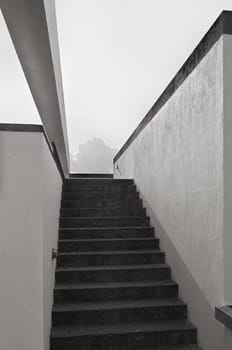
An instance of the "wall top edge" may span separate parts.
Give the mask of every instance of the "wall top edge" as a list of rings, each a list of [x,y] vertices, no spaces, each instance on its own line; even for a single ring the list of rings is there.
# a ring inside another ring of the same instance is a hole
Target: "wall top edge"
[[[0,123],[0,131],[4,131],[19,132],[44,132],[43,126],[42,125],[32,124],[24,124],[6,123]]]
[[[48,148],[56,165],[62,179],[64,180],[65,176],[63,171],[58,153],[54,141],[52,144],[50,143],[43,125],[31,124],[25,124],[5,123],[0,123],[0,132],[19,132],[38,133],[42,133],[48,146]]]
[[[232,34],[232,11],[223,11],[211,27],[197,46],[187,59],[183,65],[172,80],[167,87],[156,101],[152,107],[145,116],[130,136],[124,145],[123,145],[114,158],[114,163],[116,162],[132,143],[137,137],[145,127],[153,118],[181,85],[196,67],[213,46],[220,38],[224,34]]]

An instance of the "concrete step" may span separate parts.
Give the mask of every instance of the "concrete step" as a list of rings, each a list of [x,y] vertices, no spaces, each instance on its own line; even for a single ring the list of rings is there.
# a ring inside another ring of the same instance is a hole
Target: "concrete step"
[[[71,227],[75,227],[79,228],[86,227],[90,228],[91,227],[126,227],[137,226],[141,227],[145,226],[149,226],[149,218],[145,216],[130,216],[126,217],[94,217],[96,218],[90,217],[84,217],[74,218],[72,217],[60,218],[60,228],[65,227],[63,228]]]
[[[65,179],[64,182],[65,186],[66,184],[75,185],[81,185],[79,186],[86,185],[99,185],[97,186],[104,185],[109,185],[116,186],[121,185],[123,186],[132,184],[131,185],[135,184],[133,179],[122,179],[102,178],[85,178],[81,177],[83,178],[73,178]]]
[[[61,217],[103,217],[124,216],[145,216],[146,212],[145,208],[133,206],[132,207],[124,208],[117,207],[113,208],[61,208],[60,213]]]
[[[98,191],[110,192],[114,193],[128,191],[135,192],[136,188],[135,184],[128,183],[126,182],[127,183],[123,183],[115,185],[113,184],[115,183],[96,184],[98,183],[92,184],[84,184],[86,185],[75,183],[77,184],[67,184],[67,183],[63,185],[63,191],[66,192],[72,192],[70,191],[77,192],[100,192]]]
[[[126,239],[135,238],[154,238],[154,228],[147,226],[142,227],[116,227],[84,228],[59,228],[59,237],[61,240],[72,239],[113,239],[128,238]]]
[[[69,252],[59,253],[57,260],[57,266],[67,267],[72,266],[72,267],[89,266],[119,265],[147,264],[160,264],[165,262],[165,256],[163,252],[159,250],[145,250],[141,251],[137,250],[135,251],[101,251],[95,252],[91,251],[87,252]]]
[[[52,323],[53,327],[74,325],[78,326],[87,325],[113,324],[133,322],[147,320],[145,321],[168,320],[172,320],[185,319],[187,315],[187,305],[177,298],[173,299],[169,298],[170,299],[148,299],[126,300],[106,301],[74,303],[56,304],[53,306],[52,319]]]
[[[98,190],[100,191],[84,191],[80,192],[74,191],[69,192],[69,191],[62,192],[62,198],[63,200],[72,199],[94,199],[111,201],[112,200],[133,200],[139,199],[139,193],[136,191],[129,191],[123,192],[125,191],[119,192],[108,191],[104,191]]]
[[[159,250],[159,240],[154,237],[154,229],[149,227],[149,221],[143,208],[141,199],[132,180],[116,180],[109,178],[77,178],[65,180],[61,205],[61,212],[58,248],[59,252],[57,262],[52,319],[53,326],[51,334],[50,350],[154,350],[201,350],[197,345],[197,332],[195,327],[187,321],[187,305],[178,299],[178,285],[171,280],[171,269],[165,262],[165,253]]]
[[[159,239],[153,238],[148,238],[145,237],[141,238],[133,238],[125,239],[127,238],[119,239],[67,239],[58,241],[58,248],[59,252],[70,252],[74,251],[78,252],[89,251],[95,252],[96,251],[112,251],[116,250],[120,251],[131,250],[156,249],[159,249]]]
[[[135,350],[202,350],[201,348],[196,345],[183,345],[175,346],[169,345],[171,346],[159,346],[154,348],[153,346],[151,347],[146,347],[132,348]],[[131,348],[125,347],[111,347],[109,348],[110,347],[103,349],[105,350],[131,350]]]
[[[185,320],[173,320],[171,321],[135,322],[126,324],[122,323],[118,324],[99,325],[63,327],[53,327],[51,335],[51,350],[74,350],[89,350],[98,349],[96,350],[114,349],[125,346],[131,349],[152,346],[156,347],[161,346],[165,346],[192,345],[197,343],[197,332],[195,327],[189,322]]]
[[[140,265],[116,265],[83,267],[58,267],[56,270],[56,283],[68,283],[75,282],[73,283],[96,282],[105,282],[134,281],[138,281],[165,280],[170,279],[171,275],[170,267],[165,264],[144,264]]]
[[[161,280],[156,281],[143,281],[117,282],[85,283],[73,283],[59,284],[55,285],[54,294],[54,303],[80,302],[97,301],[122,300],[132,300],[142,298],[164,298],[177,297],[178,293],[178,284],[170,280]]]
[[[109,198],[85,198],[79,199],[81,198],[73,199],[63,199],[61,202],[61,207],[64,208],[96,208],[107,208],[112,209],[120,207],[122,210],[130,208],[138,208],[142,207],[142,200],[137,197],[139,196],[133,197],[134,196],[130,196],[127,198],[113,198],[115,197]]]
[[[99,179],[108,178],[113,179],[113,174],[111,173],[72,173],[68,176],[70,176],[70,178],[87,179]]]

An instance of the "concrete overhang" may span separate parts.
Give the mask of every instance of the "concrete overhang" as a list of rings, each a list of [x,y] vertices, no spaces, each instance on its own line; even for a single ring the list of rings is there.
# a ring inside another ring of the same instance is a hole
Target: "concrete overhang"
[[[55,144],[65,176],[69,175],[69,156],[65,112],[60,61],[58,39],[56,18],[55,5],[54,0],[0,0],[0,6],[19,59],[28,83],[47,135],[50,142]]]

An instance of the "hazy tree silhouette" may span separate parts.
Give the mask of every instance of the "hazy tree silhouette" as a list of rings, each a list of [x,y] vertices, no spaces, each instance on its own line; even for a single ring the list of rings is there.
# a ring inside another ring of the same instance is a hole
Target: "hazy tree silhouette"
[[[93,139],[87,141],[86,143],[79,145],[79,152],[75,155],[71,155],[71,171],[79,173],[108,173],[113,171],[113,158],[117,151],[117,150],[112,148],[105,143],[102,139],[94,137]]]

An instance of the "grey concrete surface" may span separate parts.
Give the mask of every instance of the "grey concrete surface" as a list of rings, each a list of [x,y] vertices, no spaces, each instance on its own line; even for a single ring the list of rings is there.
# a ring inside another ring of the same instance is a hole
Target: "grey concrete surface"
[[[69,156],[64,103],[58,41],[54,0],[0,0],[0,6],[22,67],[33,96],[36,105],[50,142],[54,142],[58,152],[65,175],[68,176],[69,172]]]
[[[231,184],[232,172],[232,140],[231,136],[232,128],[231,120],[232,101],[231,97],[232,77],[231,69],[232,43],[230,35],[223,35],[151,121],[144,128],[115,163],[114,177],[134,178],[160,240],[162,249],[166,252],[168,261],[172,266],[174,278],[179,282],[182,298],[188,303],[190,317],[198,329],[200,346],[205,350],[227,350],[232,348],[232,333],[214,319],[214,307],[232,302],[231,253],[232,241],[231,228],[232,188]]]
[[[16,350],[20,349],[29,350],[49,350],[49,342],[51,323],[51,311],[53,300],[55,261],[52,261],[52,249],[57,247],[59,221],[59,214],[62,184],[62,179],[49,149],[48,145],[42,132],[20,132],[0,131],[0,166],[1,170],[0,185],[0,272],[1,279],[0,288],[0,350]]]

